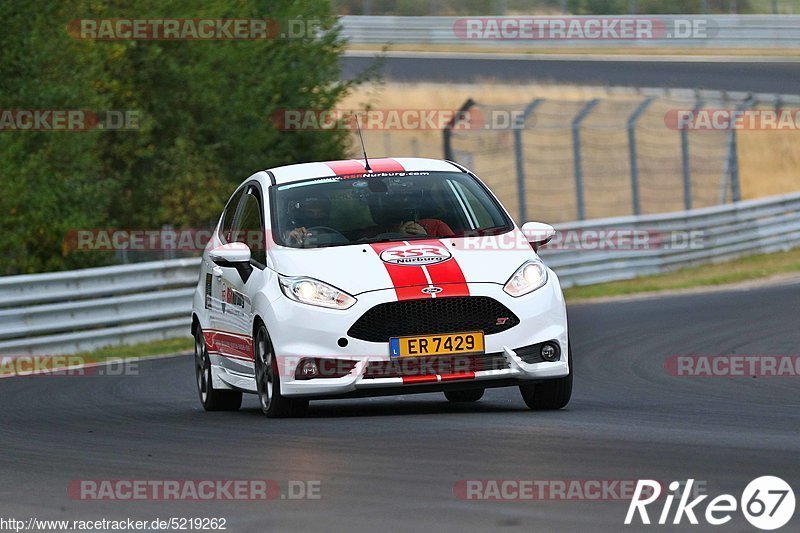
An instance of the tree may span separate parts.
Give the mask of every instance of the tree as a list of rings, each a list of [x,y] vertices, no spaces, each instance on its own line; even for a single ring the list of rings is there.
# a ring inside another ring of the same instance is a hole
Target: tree
[[[0,202],[6,232],[0,238],[0,273],[30,272],[99,264],[112,260],[108,255],[62,250],[65,235],[74,228],[157,228],[164,224],[188,227],[206,226],[217,217],[233,186],[254,172],[279,164],[344,157],[350,138],[345,130],[281,132],[271,123],[272,113],[280,109],[332,109],[355,82],[340,82],[338,58],[344,48],[335,17],[327,0],[218,0],[203,4],[182,0],[119,0],[110,5],[84,0],[45,3],[7,2],[0,4],[0,17],[5,31],[0,36],[0,100],[5,108],[32,109],[59,108],[133,111],[140,117],[139,128],[133,131],[51,132],[0,132],[0,178],[5,192]],[[270,18],[285,28],[288,20],[305,20],[322,31],[305,37],[252,40],[116,40],[110,41],[77,39],[66,31],[71,19]]]

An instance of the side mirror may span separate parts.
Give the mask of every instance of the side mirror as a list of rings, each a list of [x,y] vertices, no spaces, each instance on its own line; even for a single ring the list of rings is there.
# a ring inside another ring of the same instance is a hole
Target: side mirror
[[[242,279],[245,283],[254,269],[250,263],[251,255],[251,250],[246,244],[238,242],[218,246],[209,251],[209,257],[212,262],[220,267],[227,268],[236,268]]]
[[[537,251],[542,246],[546,244],[556,235],[556,231],[551,225],[538,222],[527,222],[521,228],[521,230],[534,250]]]

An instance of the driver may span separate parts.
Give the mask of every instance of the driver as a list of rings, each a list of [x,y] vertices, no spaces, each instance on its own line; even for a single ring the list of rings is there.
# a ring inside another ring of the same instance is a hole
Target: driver
[[[331,202],[329,198],[322,196],[315,196],[302,199],[298,201],[294,202],[290,205],[290,219],[294,228],[287,233],[285,237],[288,243],[302,246],[305,242],[313,234],[307,229],[319,226],[325,226],[330,223]]]

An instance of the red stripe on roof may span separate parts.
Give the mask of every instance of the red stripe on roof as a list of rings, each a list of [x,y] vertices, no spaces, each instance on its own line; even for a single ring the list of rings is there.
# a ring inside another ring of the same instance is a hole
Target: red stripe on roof
[[[371,169],[375,172],[402,172],[406,169],[397,161],[393,159],[389,158],[383,158],[369,161]]]
[[[332,161],[324,163],[338,176],[358,174],[363,174],[366,172],[364,164],[356,160],[345,160],[341,161]]]

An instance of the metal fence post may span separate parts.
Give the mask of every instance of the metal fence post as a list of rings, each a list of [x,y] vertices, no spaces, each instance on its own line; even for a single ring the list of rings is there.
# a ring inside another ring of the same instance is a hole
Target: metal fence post
[[[446,160],[454,160],[452,146],[452,130],[458,121],[463,119],[464,115],[475,103],[473,99],[469,98],[459,109],[456,114],[448,123],[443,130],[444,158]]]
[[[731,192],[732,202],[737,202],[741,200],[740,181],[737,142],[736,136],[734,133],[732,141],[732,154],[731,179]]]
[[[516,117],[513,132],[517,179],[517,187],[519,210],[519,222],[524,224],[527,220],[525,175],[524,166],[524,159],[522,147],[522,134],[526,122],[529,117],[534,111],[544,100],[540,98],[534,100],[528,104],[521,115]]]
[[[644,100],[639,105],[629,117],[627,125],[629,152],[632,204],[633,214],[637,215],[641,214],[641,210],[639,188],[639,180],[637,156],[637,150],[635,134],[635,125],[637,121],[647,108],[651,105],[655,98],[651,96]]]
[[[733,123],[730,128],[728,140],[728,151],[720,195],[720,204],[724,204],[727,196],[728,182],[730,178],[731,202],[737,202],[741,200],[740,182],[736,130]],[[747,99],[737,106],[736,111],[738,113],[746,111],[752,104],[752,96],[748,95]]]
[[[580,126],[582,122],[589,114],[594,107],[599,103],[599,99],[592,99],[586,103],[573,120],[572,125],[573,148],[574,170],[575,177],[576,197],[577,214],[578,220],[585,220],[585,209],[583,185],[583,177],[581,155]]]
[[[687,211],[692,209],[692,198],[691,175],[690,156],[688,138],[688,128],[680,128],[680,134],[682,165],[684,197],[684,207]],[[692,111],[694,117],[704,104],[702,100],[698,100],[695,105]]]

